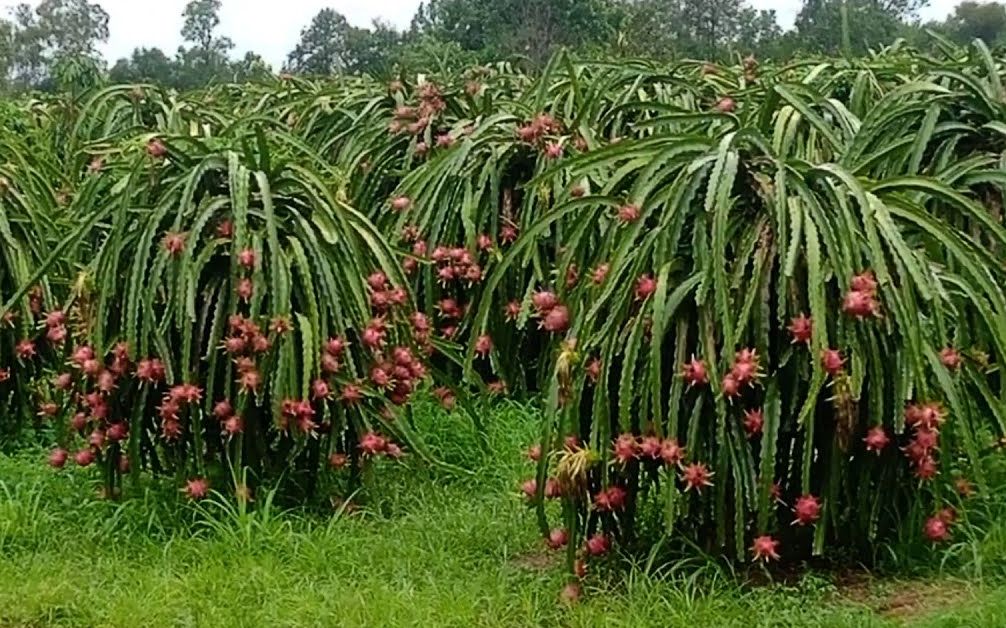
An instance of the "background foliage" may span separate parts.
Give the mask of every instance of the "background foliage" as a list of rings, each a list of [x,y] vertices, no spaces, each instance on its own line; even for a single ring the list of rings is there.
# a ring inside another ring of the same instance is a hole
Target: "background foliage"
[[[933,31],[961,45],[980,38],[991,48],[1000,44],[1006,27],[1006,10],[1000,2],[961,2],[943,22],[920,22],[919,11],[927,4],[922,0],[871,1],[847,0],[805,0],[798,9],[794,25],[784,28],[774,10],[756,10],[745,0],[619,0],[504,2],[487,3],[476,0],[432,0],[421,4],[407,29],[400,30],[380,20],[367,27],[351,24],[334,8],[322,9],[304,28],[282,71],[304,75],[368,74],[384,78],[452,68],[459,71],[473,64],[506,59],[538,72],[560,47],[587,55],[640,55],[663,60],[694,58],[728,62],[752,54],[762,59],[788,60],[811,54],[864,56],[900,37],[923,50],[934,51],[936,46],[925,31]],[[109,17],[96,0],[44,0],[36,7],[20,4],[0,24],[0,76],[7,91],[64,89],[57,68],[69,58],[99,68],[93,80],[120,83],[147,82],[182,89],[222,83],[262,80],[272,71],[267,62],[253,50],[235,59],[233,42],[220,28],[220,1],[194,0],[184,8],[183,43],[175,52],[142,47],[106,66],[96,48],[109,37]]]

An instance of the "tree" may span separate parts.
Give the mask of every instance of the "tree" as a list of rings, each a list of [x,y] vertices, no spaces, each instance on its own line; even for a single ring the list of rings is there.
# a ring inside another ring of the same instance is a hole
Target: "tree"
[[[301,38],[294,50],[289,54],[285,66],[288,71],[313,75],[329,75],[342,72],[378,75],[388,75],[398,61],[402,51],[403,35],[389,24],[375,20],[370,29],[355,27],[349,24],[343,15],[331,9],[323,9],[312,20],[311,24],[301,31]]]
[[[393,72],[395,65],[401,63],[402,47],[405,40],[404,36],[391,25],[376,19],[370,29],[354,28],[347,33],[346,44],[348,56],[351,61],[347,69],[352,72],[377,76],[390,76]]]
[[[759,10],[749,7],[743,7],[739,15],[736,39],[734,45],[735,49],[748,53],[756,53],[758,57],[769,58],[778,56],[781,52],[780,47],[783,35],[775,10]]]
[[[97,51],[98,43],[106,41],[109,35],[109,16],[99,4],[81,0],[44,0],[33,10],[29,4],[19,4],[13,11],[14,22],[10,34],[11,61],[7,68],[15,82],[24,87],[37,86],[50,77],[55,66],[59,61],[76,58],[85,58],[90,61],[81,61],[85,66],[89,63],[100,65],[101,61]]]
[[[81,0],[43,0],[36,10],[37,20],[46,44],[55,56],[72,57],[98,57],[97,43],[107,41],[109,34],[109,15],[99,4]]]
[[[756,10],[741,0],[640,0],[631,4],[626,24],[626,33],[623,37],[630,51],[653,56],[676,56],[706,59],[723,59],[735,52],[747,53],[757,51],[760,56],[770,56],[767,52],[774,49],[782,33],[774,11]]]
[[[310,24],[302,30],[300,40],[293,51],[288,56],[286,69],[293,72],[316,75],[329,75],[342,71],[354,64],[348,42],[353,36],[358,37],[343,15],[327,7],[315,15]]]
[[[498,34],[499,48],[528,56],[533,66],[542,66],[559,47],[579,48],[610,41],[616,30],[620,16],[613,5],[603,0],[525,0],[511,3],[505,10],[506,15],[512,16],[512,28]]]
[[[129,59],[120,59],[111,70],[109,74],[111,82],[118,83],[149,82],[165,86],[175,86],[177,79],[177,68],[175,62],[161,50],[156,48],[136,48]]]
[[[489,47],[490,39],[486,27],[493,16],[489,2],[480,2],[473,0],[429,0],[420,4],[412,22],[411,30],[414,33],[456,43],[464,50],[483,51]],[[501,29],[506,27],[501,22],[494,25]]]
[[[915,17],[919,9],[926,5],[928,0],[806,0],[795,21],[800,46],[807,50],[828,54],[837,54],[843,50],[843,28],[842,6],[846,6],[848,18],[848,31],[852,53],[860,54],[871,48],[888,43],[903,29],[905,21]]]
[[[982,3],[970,1],[964,1],[955,8],[954,13],[946,21],[946,29],[953,38],[962,43],[966,43],[979,38],[990,45],[1000,42],[1006,34],[1006,6],[998,2],[992,2]]]
[[[527,56],[533,65],[540,66],[559,47],[584,47],[612,40],[622,15],[621,5],[611,0],[498,0],[491,2],[476,0],[430,0],[420,6],[412,25],[412,33],[458,43],[463,50],[478,51],[484,58],[497,58],[513,55]]]

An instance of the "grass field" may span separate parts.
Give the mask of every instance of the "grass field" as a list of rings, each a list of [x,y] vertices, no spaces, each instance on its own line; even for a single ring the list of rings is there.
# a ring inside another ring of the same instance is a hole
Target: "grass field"
[[[533,416],[515,405],[491,414],[489,453],[479,451],[472,431],[462,421],[428,409],[420,413],[435,448],[448,460],[478,469],[474,477],[454,477],[416,464],[382,469],[383,494],[357,514],[339,516],[282,512],[260,495],[254,512],[242,514],[220,501],[178,508],[173,488],[152,486],[131,500],[115,503],[94,498],[93,478],[77,469],[57,473],[42,465],[44,451],[0,460],[0,626],[688,626],[1006,626],[1006,592],[987,564],[981,579],[969,571],[911,569],[888,577],[810,573],[787,584],[748,586],[722,568],[693,561],[661,575],[646,572],[643,565],[623,565],[622,577],[598,574],[590,578],[583,603],[572,609],[556,603],[564,579],[558,558],[545,550],[514,487],[529,470],[520,453],[535,432]],[[973,562],[995,552],[987,538],[971,549]]]

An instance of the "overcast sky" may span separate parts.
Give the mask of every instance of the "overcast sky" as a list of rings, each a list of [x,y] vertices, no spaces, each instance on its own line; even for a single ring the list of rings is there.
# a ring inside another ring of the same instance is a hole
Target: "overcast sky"
[[[329,7],[339,11],[354,25],[367,26],[376,17],[401,27],[407,26],[421,0],[222,0],[222,23],[220,32],[234,39],[239,57],[249,50],[257,51],[276,67],[280,66],[288,53],[296,44],[300,31],[320,9]],[[180,43],[181,13],[188,0],[97,0],[110,15],[110,40],[102,50],[110,62],[127,55],[138,46],[158,46],[171,55]],[[784,27],[790,27],[802,0],[751,0],[755,7],[776,10]],[[943,18],[959,0],[930,0],[930,7],[922,12],[923,19]],[[17,1],[0,0],[0,6],[12,7]],[[29,0],[29,4],[37,5],[40,0]]]

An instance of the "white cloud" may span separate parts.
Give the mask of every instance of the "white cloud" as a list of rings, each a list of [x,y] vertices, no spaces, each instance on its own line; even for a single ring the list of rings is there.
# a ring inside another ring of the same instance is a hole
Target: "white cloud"
[[[348,21],[357,26],[368,26],[373,19],[382,19],[402,28],[407,27],[421,0],[223,0],[220,33],[233,38],[239,57],[250,49],[262,55],[277,68],[298,40],[300,31],[322,8],[332,8],[346,16]],[[120,57],[129,55],[138,46],[159,47],[172,55],[180,43],[181,15],[188,0],[97,0],[110,15],[110,40],[101,50],[111,62]],[[775,9],[784,27],[791,26],[803,0],[753,0],[752,4],[759,8]],[[949,13],[958,0],[932,0],[930,6],[922,12],[923,19],[938,19]],[[9,9],[18,2],[9,0],[0,0],[0,6]],[[29,4],[37,5],[40,0],[29,0]]]

